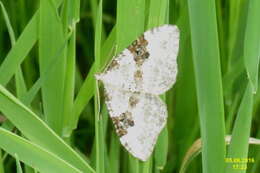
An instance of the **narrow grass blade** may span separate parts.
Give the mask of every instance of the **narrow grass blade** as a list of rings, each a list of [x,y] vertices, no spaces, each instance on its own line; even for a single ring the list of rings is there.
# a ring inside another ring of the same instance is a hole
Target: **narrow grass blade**
[[[244,58],[245,64],[250,82],[252,86],[253,92],[256,93],[258,86],[258,69],[259,65],[260,49],[260,36],[259,32],[260,28],[260,21],[258,17],[260,14],[259,8],[260,6],[260,1],[258,0],[250,0],[249,3],[247,21],[247,25],[246,29],[244,47]]]
[[[157,0],[151,0],[150,2],[150,6],[148,22],[147,28],[149,29],[154,27],[159,26],[165,23],[167,14],[167,10],[169,3],[169,1],[167,0],[155,1]]]
[[[201,153],[202,143],[201,139],[197,139],[199,140],[196,140],[186,153],[186,154],[182,162],[181,166],[180,171],[179,173],[185,173],[187,169],[190,164],[195,158],[196,157]],[[248,144],[255,145],[260,145],[260,139],[253,138],[249,138],[248,143]],[[231,136],[226,136],[225,139],[226,144],[229,145],[230,145],[231,140]]]
[[[14,74],[15,74],[20,67],[19,67],[25,57],[29,52],[32,47],[35,43],[37,38],[37,15],[36,15],[27,26],[17,42],[14,45],[15,39],[13,35],[12,37],[13,47],[3,62],[0,67],[0,74],[6,74],[0,76],[0,82],[2,85],[6,85]]]
[[[106,172],[105,169],[105,160],[104,156],[105,152],[105,142],[103,133],[104,131],[103,123],[103,119],[100,110],[100,101],[99,88],[98,81],[96,81],[95,84],[95,91],[94,95],[95,107],[95,132],[96,152],[96,172],[98,173],[102,173]],[[101,57],[101,53],[102,33],[102,22],[103,4],[103,0],[100,0],[97,12],[96,22],[95,33],[95,73],[98,73],[100,68]]]
[[[56,52],[57,52],[64,41],[64,36],[62,28],[62,24],[55,7],[51,0],[47,0],[43,1],[40,1],[40,13],[39,36],[39,52],[40,70],[41,76],[44,75],[44,71],[50,60],[50,58],[55,57]],[[64,81],[65,79],[65,55],[63,52],[60,56],[62,57],[62,60],[59,65],[58,65],[50,76],[48,76],[48,80],[43,83],[42,89],[42,93],[44,112],[46,120],[49,125],[56,133],[60,135],[62,134],[63,118],[62,112],[63,104]]]
[[[23,32],[20,36],[15,45],[10,51],[2,64],[1,63],[0,70],[0,74],[6,74],[4,75],[0,75],[0,84],[4,86],[9,82],[11,78],[15,73],[33,46],[36,42],[38,38],[38,25],[37,27],[39,20],[39,13],[38,10],[27,25]],[[61,5],[62,0],[54,0],[56,7],[58,7],[60,3]]]
[[[35,173],[34,169],[31,167],[27,165],[25,165],[24,168],[24,172],[27,173]]]
[[[59,65],[62,60],[62,54],[66,48],[67,45],[72,38],[71,35],[73,33],[69,33],[66,40],[64,42],[53,57],[50,58],[49,61],[46,66],[45,69],[42,70],[42,74],[33,85],[30,89],[19,98],[26,106],[30,105],[34,98],[41,88],[45,80],[46,83],[46,81],[51,74],[53,74],[53,72],[55,69],[55,67]]]
[[[7,27],[11,42],[12,46],[14,46],[16,41],[15,40],[15,35],[13,29],[11,25],[11,23],[6,10],[2,2],[3,1],[0,1],[0,5],[2,10],[5,22]]]
[[[90,0],[90,5],[92,14],[97,14],[98,8],[98,0]],[[96,30],[96,21],[97,21],[96,17],[97,17],[96,15],[92,15],[93,26]],[[106,34],[103,24],[102,25],[102,34],[101,32],[102,36],[102,41],[106,38]]]
[[[38,170],[42,172],[48,172],[53,173],[57,172],[72,173],[80,173],[82,172],[71,165],[55,155],[48,151],[14,134],[8,131],[1,128],[0,129],[0,136],[2,140],[0,142],[0,148],[2,148],[10,154],[14,156],[15,157],[16,155],[24,162],[29,165],[34,167]]]
[[[19,67],[17,71],[15,76],[16,90],[18,98],[20,98],[22,94],[24,94],[26,91],[25,81],[24,80],[21,67]],[[12,27],[7,13],[4,6],[0,0],[0,5],[2,9],[4,17],[8,30],[9,35],[11,42],[12,47],[14,47],[16,42],[15,35]]]
[[[172,122],[169,121],[169,125],[171,127],[169,131],[169,141],[170,139],[169,148],[168,161],[166,167],[173,167],[170,169],[176,169],[178,170],[184,157],[187,150],[192,144],[199,134],[199,125],[196,92],[195,79],[194,72],[194,68],[190,34],[190,25],[187,2],[182,1],[180,8],[184,10],[179,15],[177,23],[179,28],[181,32],[180,37],[180,45],[178,59],[178,76],[174,91],[174,96],[169,95],[168,99],[169,117],[170,121],[172,117]],[[169,154],[175,152],[179,154]],[[175,106],[171,106],[174,102]],[[199,164],[196,165],[200,166]]]
[[[162,131],[159,137],[158,138],[154,154],[155,164],[155,168],[160,171],[164,169],[164,165],[165,166],[167,161],[168,147],[168,130],[166,126]]]
[[[95,69],[95,65],[94,63],[91,67],[91,68],[78,93],[74,102],[73,110],[73,114],[75,118],[72,123],[74,129],[75,128],[77,127],[77,123],[80,115],[92,97],[93,97],[95,88],[94,83],[95,82],[94,77]],[[107,39],[102,47],[101,56],[102,59],[101,64],[100,70],[104,68],[104,67],[109,61],[113,55],[114,54],[113,47],[115,44],[116,35],[116,31],[115,28],[114,28]]]
[[[228,3],[228,12],[229,12],[228,19],[228,24],[227,22],[228,28],[228,39],[227,48],[228,46],[227,55],[227,71],[231,70],[233,65],[233,62],[231,62],[235,59],[237,59],[237,52],[241,51],[239,50],[235,50],[239,47],[237,47],[237,42],[238,44],[240,37],[245,33],[242,33],[239,37],[238,34],[243,27],[244,30],[244,26],[239,23],[242,22],[243,22],[243,16],[245,13],[243,8],[246,8],[246,4],[250,1],[240,0],[235,1],[233,0]]]
[[[40,146],[49,150],[73,165],[79,169],[85,172],[94,172],[92,168],[74,151],[59,137],[55,133],[35,114],[31,111],[18,100],[9,92],[4,88],[0,85],[0,102],[6,104],[0,104],[0,110],[26,137],[32,141]]]
[[[129,163],[128,161],[129,169],[129,173],[139,173],[140,171],[140,167],[139,160],[138,159],[133,157],[134,156],[129,155]]]
[[[64,94],[63,115],[63,125],[62,136],[67,137],[69,137],[73,129],[71,123],[74,118],[72,110],[73,108],[74,96],[75,76],[76,55],[75,48],[76,50],[75,44],[76,46],[76,35],[75,31],[72,35],[72,37],[68,44],[67,53],[66,73],[65,78]]]
[[[251,125],[253,108],[253,99],[252,88],[250,84],[248,84],[247,88],[244,94],[238,113],[232,133],[232,139],[230,145],[228,149],[227,158],[241,158],[239,159],[247,158],[248,152],[248,146],[249,146],[248,142],[250,134]],[[234,173],[238,171],[237,169],[234,169],[232,163],[226,163],[226,173]],[[239,170],[241,173],[245,173],[247,169],[242,169],[244,170]]]
[[[23,171],[21,165],[20,160],[17,154],[13,155],[15,156],[16,162],[16,167],[17,173],[23,173]]]
[[[103,0],[100,0],[97,12],[95,32],[95,52],[94,50],[95,54],[95,72],[98,73],[99,71],[99,70],[101,63],[101,53],[102,37],[102,22],[103,6]]]
[[[62,136],[66,137],[70,137],[73,127],[72,129],[72,124],[74,117],[72,110],[73,108],[74,96],[75,78],[76,56],[76,23],[80,21],[79,16],[80,11],[79,8],[80,4],[80,0],[73,1],[67,0],[65,2],[64,8],[64,12],[62,18],[63,18],[64,30],[65,32],[68,28],[71,30],[72,34],[71,38],[68,43],[67,50],[66,67],[66,71],[64,89],[63,120],[63,125]]]
[[[118,137],[114,131],[112,131],[111,138],[109,153],[109,164],[111,172],[115,173],[119,173],[120,163],[120,143],[118,139]]]
[[[125,48],[130,45],[131,42],[135,40],[138,36],[144,32],[145,26],[145,12],[144,14],[145,8],[145,1],[143,0],[130,0],[128,1],[121,0],[117,1],[117,45],[118,43],[117,51],[119,52]],[[124,34],[127,33],[129,34]]]
[[[153,158],[151,157],[145,162],[141,162],[140,166],[140,170],[142,170],[139,172],[146,173],[152,173],[153,169],[152,170],[153,166]]]
[[[0,173],[4,173],[4,168],[3,161],[2,150],[0,150]]]
[[[224,173],[225,144],[224,139],[224,112],[222,88],[221,73],[218,40],[216,16],[215,1],[211,0],[199,0],[197,1],[188,1],[191,31],[192,44],[195,74],[197,93],[198,106],[200,119],[200,125],[203,144],[202,151],[203,172],[208,173]]]

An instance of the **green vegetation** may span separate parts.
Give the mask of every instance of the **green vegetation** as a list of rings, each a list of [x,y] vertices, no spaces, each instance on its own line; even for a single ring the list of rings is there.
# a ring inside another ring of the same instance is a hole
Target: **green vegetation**
[[[260,95],[258,76],[260,51],[260,0],[254,0],[150,0],[91,0],[87,1],[73,0],[0,0],[0,173],[35,173],[39,172],[58,173],[162,173],[255,173],[260,172]],[[163,24],[176,24],[180,29],[180,47],[178,59],[178,78],[173,88],[162,96],[168,107],[169,116],[166,128],[161,132],[153,154],[147,162],[142,162],[129,155],[119,142],[105,106],[102,87],[94,78],[94,74],[101,72],[115,54],[119,53],[146,30]]]

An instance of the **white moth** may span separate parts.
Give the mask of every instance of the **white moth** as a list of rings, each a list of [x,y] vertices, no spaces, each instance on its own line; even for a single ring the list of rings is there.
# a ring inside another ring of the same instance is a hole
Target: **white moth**
[[[127,48],[112,60],[111,63],[104,72],[96,76],[96,78],[104,83],[106,103],[109,113],[120,139],[122,145],[134,156],[142,161],[146,161],[152,153],[159,134],[165,125],[167,118],[167,108],[164,102],[158,96],[169,90],[176,81],[177,69],[177,61],[176,63],[179,45],[179,31],[176,26],[168,25],[164,25],[150,30],[146,32],[136,40]]]

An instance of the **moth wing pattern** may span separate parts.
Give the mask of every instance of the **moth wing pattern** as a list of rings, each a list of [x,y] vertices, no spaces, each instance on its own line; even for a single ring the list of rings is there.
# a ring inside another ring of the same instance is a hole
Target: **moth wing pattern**
[[[158,96],[150,94],[137,92],[132,92],[115,89],[111,86],[105,84],[105,92],[107,96],[106,104],[108,108],[109,114],[113,122],[116,129],[117,134],[119,135],[121,144],[134,156],[141,160],[146,161],[152,153],[155,144],[157,140],[158,136],[166,123],[167,117],[167,109],[165,104]]]
[[[164,25],[147,31],[136,40],[127,48],[123,50],[120,54],[113,58],[110,64],[103,73],[96,75],[96,79],[100,80],[104,84],[106,103],[110,115],[121,143],[131,154],[141,160],[146,161],[152,153],[154,146],[161,131],[166,124],[167,114],[167,108],[164,102],[159,97],[159,95],[169,90],[176,80],[177,72],[177,55],[179,47],[179,31],[176,26],[168,25]]]
[[[163,93],[170,89],[176,80],[177,72],[177,57],[179,46],[179,30],[176,26],[168,25],[163,25],[163,26],[155,28],[144,33],[144,38],[148,41],[147,50],[150,55],[148,59],[143,64],[141,68],[143,73],[143,88],[144,92],[156,94],[158,95]]]
[[[96,78],[100,80],[104,83],[106,84],[113,85],[114,87],[129,91],[140,91],[140,88],[138,88],[134,79],[134,73],[136,70],[136,65],[135,63],[133,54],[127,49],[123,51],[118,55],[114,58],[112,60],[110,64],[105,71],[105,72],[98,75],[96,75]]]
[[[164,25],[147,31],[130,45],[129,47],[124,50],[112,60],[105,72],[96,77],[104,83],[106,83],[118,88],[129,91],[149,93],[159,95],[170,89],[176,80],[177,70],[177,55],[179,47],[179,31],[177,27],[172,25]]]

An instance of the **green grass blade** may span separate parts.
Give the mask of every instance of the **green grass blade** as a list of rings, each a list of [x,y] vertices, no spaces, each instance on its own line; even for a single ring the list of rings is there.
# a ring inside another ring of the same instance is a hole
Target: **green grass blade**
[[[31,167],[27,165],[25,165],[24,170],[25,173],[35,173],[34,169]]]
[[[244,59],[246,68],[250,82],[252,86],[254,94],[257,90],[258,86],[258,69],[259,65],[260,49],[260,37],[259,33],[260,27],[260,21],[258,17],[260,14],[259,8],[260,6],[260,1],[258,0],[250,0],[249,3],[247,21],[247,25],[246,29],[244,47]]]
[[[21,67],[19,67],[16,73],[15,78],[16,84],[16,88],[17,96],[20,98],[22,94],[26,92],[26,88],[25,83],[22,72]],[[9,35],[11,42],[12,47],[14,47],[16,42],[15,37],[15,36],[12,26],[5,8],[1,0],[0,2],[0,6],[1,6],[4,17],[7,27]]]
[[[128,163],[129,167],[129,172],[132,173],[139,173],[140,171],[140,167],[139,160],[138,159],[133,157],[134,156],[129,155],[129,163],[128,161],[129,165]],[[116,140],[118,140],[117,138]]]
[[[2,150],[0,150],[0,173],[4,173],[4,168],[3,161]]]
[[[111,138],[109,154],[109,164],[111,172],[115,173],[119,173],[120,163],[120,145],[121,145],[118,139],[118,138],[117,134],[113,131],[112,130]],[[139,173],[137,172],[136,172],[134,173]]]
[[[105,142],[103,133],[104,131],[103,126],[104,124],[102,115],[100,111],[100,101],[99,88],[98,81],[96,81],[95,84],[95,92],[94,96],[95,106],[95,132],[96,152],[96,172],[99,173],[104,173],[105,171],[105,157],[104,159],[105,153]],[[102,33],[102,24],[103,4],[103,0],[100,0],[97,12],[96,22],[95,33],[95,74],[99,73],[101,58],[101,53]]]
[[[19,156],[20,159],[27,164],[33,167],[42,172],[49,172],[56,173],[54,172],[74,173],[78,173],[82,172],[80,171],[60,158],[48,151],[12,133],[8,131],[1,128],[0,129],[0,136],[2,140],[0,142],[0,147],[15,157],[15,155]]]
[[[97,12],[96,22],[95,33],[95,52],[94,50],[95,54],[95,72],[98,73],[99,71],[100,66],[101,62],[101,53],[102,37],[102,22],[103,6],[103,0],[100,0]]]
[[[178,60],[178,77],[174,92],[173,96],[169,95],[168,100],[169,117],[168,120],[170,127],[173,126],[171,130],[169,130],[169,153],[173,153],[177,152],[179,154],[168,154],[168,160],[172,159],[173,161],[168,161],[166,167],[168,166],[174,167],[171,169],[179,169],[184,156],[189,147],[190,147],[199,134],[199,126],[197,104],[196,91],[194,71],[194,67],[192,54],[190,30],[190,25],[188,13],[188,9],[187,2],[182,2],[181,8],[185,10],[180,15],[178,21],[178,25],[181,32],[180,36],[180,40]],[[172,147],[172,143],[176,143],[176,148]],[[172,103],[176,103],[173,108]],[[172,118],[174,122],[170,122],[171,118]]]
[[[65,79],[64,91],[63,120],[63,126],[62,135],[65,137],[69,137],[71,134],[73,128],[72,127],[72,122],[74,118],[73,112],[72,112],[74,100],[75,75],[76,59],[76,23],[80,21],[79,16],[80,10],[79,12],[80,1],[78,0],[74,1],[70,1],[66,0],[65,3],[64,9],[64,13],[62,17],[64,22],[62,22],[67,24],[64,26],[64,30],[68,29],[68,28],[73,32],[71,38],[68,43],[67,50],[66,72]]]
[[[129,46],[132,41],[133,41],[144,32],[145,26],[145,12],[144,14],[145,8],[145,1],[143,0],[130,0],[128,1],[121,0],[117,1],[117,42],[118,46],[117,49],[117,53]],[[124,34],[127,33],[129,34]]]
[[[73,114],[75,118],[72,123],[74,129],[75,128],[77,127],[77,123],[80,115],[92,97],[93,97],[95,88],[94,84],[95,80],[94,81],[95,64],[93,64],[90,69],[90,70],[79,91],[74,102],[73,110]],[[115,28],[114,28],[107,39],[102,47],[101,56],[102,59],[101,64],[102,69],[109,61],[113,55],[113,47],[115,43],[116,32]]]
[[[141,171],[139,172],[146,173],[152,173],[153,169],[152,170],[153,166],[153,158],[151,157],[145,162],[141,162],[140,167]]]
[[[17,154],[15,154],[16,163],[16,167],[17,173],[23,173],[23,171],[21,165],[20,160]]]
[[[227,55],[227,59],[228,57],[227,64],[227,71],[232,70],[233,62],[231,61],[235,59],[233,58],[237,58],[234,52],[236,52],[238,39],[237,37],[238,37],[237,33],[239,33],[239,31],[242,27],[240,26],[240,22],[242,22],[242,15],[244,14],[243,9],[242,7],[246,7],[246,2],[248,1],[242,0],[235,1],[233,0],[226,4],[228,4],[228,11],[229,13],[228,18],[228,22],[230,23],[227,23],[228,27],[228,31],[227,29],[228,35],[228,39],[227,48],[228,46]]]
[[[16,90],[18,98],[19,98],[26,92],[26,88],[25,83],[22,72],[21,67],[19,67],[15,75]],[[0,0],[0,5],[2,9],[4,17],[7,27],[9,35],[11,42],[12,47],[14,47],[16,43],[16,41],[14,31],[11,25],[11,23],[9,19],[8,15],[4,6],[2,2]]]
[[[35,43],[36,43],[37,39],[37,21],[38,15],[35,15],[26,27],[24,31],[21,35],[17,41],[15,45],[8,54],[3,63],[1,64],[0,69],[0,74],[6,74],[4,75],[0,75],[0,82],[2,85],[6,85],[17,70],[17,69],[20,65]]]
[[[24,93],[19,99],[26,105],[30,105],[34,98],[41,88],[43,84],[49,78],[47,77],[54,73],[53,72],[56,66],[58,66],[62,60],[62,56],[61,56],[65,49],[67,44],[72,38],[71,39],[71,34],[69,33],[67,38],[59,49],[53,57],[51,57],[45,68],[45,69],[42,70],[42,74],[28,91],[29,92]]]
[[[65,78],[64,96],[64,100],[63,119],[64,119],[63,124],[63,128],[62,132],[63,136],[68,137],[69,137],[73,128],[72,127],[71,123],[74,118],[73,114],[72,113],[74,99],[74,95],[75,75],[75,67],[76,61],[75,63],[76,54],[75,50],[76,40],[76,34],[75,31],[72,35],[72,37],[68,44],[67,53],[66,75]]]
[[[190,164],[201,152],[202,144],[201,139],[197,139],[199,140],[196,140],[186,153],[186,154],[182,162],[181,166],[180,171],[179,173],[185,173],[187,172],[187,168]],[[260,145],[260,140],[256,138],[249,138],[248,143],[252,145]],[[231,139],[231,135],[230,137],[229,135],[225,137],[225,141],[227,145],[230,145]]]
[[[98,1],[96,0],[90,0],[90,5],[92,14],[97,14],[98,8]],[[103,24],[102,25],[102,34],[101,32],[102,36],[102,41],[106,38],[106,34]],[[95,18],[98,16],[94,15],[92,16],[93,26],[95,29],[96,27],[96,23],[97,19]]]
[[[168,130],[166,126],[161,132],[161,133],[158,138],[154,154],[155,164],[155,168],[160,171],[164,169],[164,165],[165,166],[167,161],[168,147]]]
[[[165,23],[168,19],[166,18],[167,14],[167,10],[169,3],[169,1],[167,0],[155,1],[157,0],[151,0],[150,3],[150,8],[149,13],[148,24],[147,28],[149,29],[154,27],[159,26]]]
[[[27,90],[25,82],[23,75],[23,73],[21,67],[19,67],[18,70],[15,75],[16,91],[18,99],[19,98],[23,97],[21,96],[25,94]]]
[[[38,38],[38,28],[39,16],[39,12],[37,11],[30,21],[17,41],[15,45],[10,51],[2,64],[1,63],[0,70],[0,74],[6,74],[4,75],[0,75],[0,84],[4,86],[9,82],[11,78],[15,73],[33,46],[36,42]],[[55,0],[55,4],[57,8],[62,1],[63,0]]]
[[[248,148],[249,144],[248,142],[250,134],[251,125],[253,108],[253,98],[252,89],[250,84],[248,84],[247,88],[244,94],[238,113],[232,133],[232,137],[231,141],[230,146],[228,149],[227,158],[232,158],[232,159],[237,158],[244,159],[242,158],[247,158],[248,152]],[[234,173],[238,171],[238,170],[233,168],[233,164],[231,163],[227,163],[226,168],[226,173]],[[239,170],[239,172],[244,173],[246,172],[246,169],[242,170]]]
[[[2,10],[5,22],[7,27],[11,42],[12,46],[14,46],[16,41],[15,40],[15,35],[13,29],[11,25],[11,23],[8,16],[7,12],[2,2],[3,1],[0,1],[0,5]]]
[[[202,153],[203,173],[223,173],[224,169],[225,146],[224,137],[225,130],[224,129],[224,112],[222,88],[221,73],[218,40],[217,25],[216,18],[215,1],[211,0],[200,0],[196,1],[188,1],[191,30],[192,45],[194,62],[195,75],[197,91],[197,96],[200,119],[200,125],[203,144]]]
[[[0,102],[6,104],[0,104],[0,110],[24,135],[32,141],[40,146],[49,150],[73,165],[79,169],[86,172],[94,172],[90,166],[74,151],[59,137],[35,114],[31,111],[18,100],[10,93],[4,88],[0,85]]]
[[[55,57],[56,53],[62,45],[64,41],[64,36],[62,28],[62,24],[55,7],[51,0],[47,0],[43,1],[40,1],[40,13],[39,36],[39,52],[40,70],[41,76],[44,75],[44,71],[47,66],[49,61],[51,61],[50,58]],[[62,59],[59,65],[58,64],[52,74],[48,76],[48,81],[43,82],[42,91],[43,105],[45,117],[48,124],[56,133],[60,135],[62,134],[63,120],[63,98],[64,100],[63,94],[64,90],[65,70],[65,52],[60,55]]]

